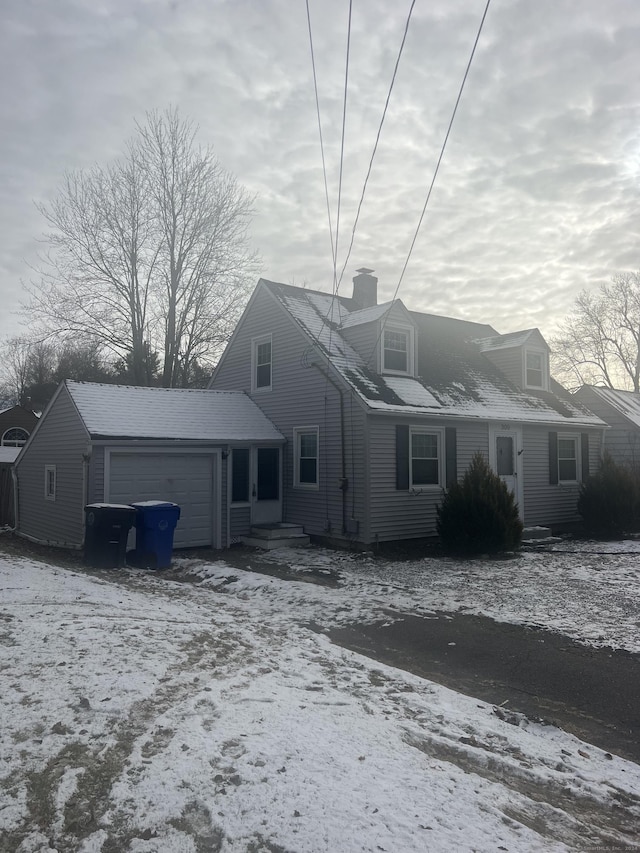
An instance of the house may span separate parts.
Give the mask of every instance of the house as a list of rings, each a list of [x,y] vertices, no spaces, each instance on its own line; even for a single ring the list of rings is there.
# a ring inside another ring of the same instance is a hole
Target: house
[[[61,383],[15,462],[16,527],[19,534],[40,543],[79,548],[84,541],[84,505],[95,502],[126,503],[142,500],[166,500],[180,504],[181,514],[174,538],[175,547],[211,546],[221,548],[249,532],[252,502],[257,505],[256,518],[265,506],[279,505],[281,490],[279,459],[284,438],[248,395],[239,390],[217,391],[133,387],[68,381]],[[249,471],[257,470],[260,481],[250,480]],[[234,459],[233,475],[230,471],[231,454]]]
[[[588,385],[584,385],[575,392],[574,397],[605,421],[610,427],[605,436],[604,448],[617,463],[635,466],[640,465],[640,393]]]
[[[446,486],[462,477],[476,451],[482,452],[515,495],[524,525],[560,525],[577,521],[577,499],[581,481],[597,467],[605,424],[549,376],[549,348],[537,328],[502,336],[491,326],[407,310],[401,300],[377,304],[377,278],[364,268],[354,278],[352,297],[336,296],[261,279],[209,383],[212,390],[244,390],[285,437],[282,501],[265,520],[301,524],[307,533],[370,545],[377,542],[434,535],[436,528],[436,510]]]
[[[38,422],[38,416],[32,411],[21,405],[17,405],[0,411],[0,447],[21,447],[26,441]]]
[[[38,416],[32,411],[20,405],[15,406],[0,410],[0,527],[5,525],[14,526],[14,498],[12,472],[12,466],[21,448],[26,442],[38,421]]]
[[[6,526],[13,527],[15,522],[14,515],[14,495],[12,474],[13,464],[20,451],[20,447],[4,446],[0,445],[0,528]]]

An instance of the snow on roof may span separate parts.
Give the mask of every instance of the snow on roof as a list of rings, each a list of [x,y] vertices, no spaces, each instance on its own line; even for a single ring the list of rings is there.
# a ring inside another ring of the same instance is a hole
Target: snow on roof
[[[22,447],[0,446],[0,463],[13,463],[17,457]]]
[[[367,323],[376,321],[383,317],[393,307],[394,301],[385,303],[354,311],[350,312],[347,316],[342,319],[341,328],[346,328]]]
[[[494,351],[494,350],[514,348],[522,346],[528,342],[534,334],[542,337],[538,329],[535,328],[474,340],[481,352]]]
[[[572,426],[604,426],[603,422],[555,382],[549,392],[523,391],[511,383],[482,353],[478,344],[468,340],[474,333],[491,327],[445,317],[409,312],[420,331],[418,377],[387,376],[376,372],[371,362],[353,348],[339,332],[346,327],[381,316],[389,309],[389,304],[368,309],[356,309],[352,299],[263,280],[263,283],[313,341],[326,358],[370,408],[376,411],[403,414],[435,414],[455,418],[516,421],[545,424],[566,424],[570,419]],[[526,340],[539,330],[532,329],[495,338],[508,340],[513,347],[517,340]],[[354,323],[350,323],[350,315],[356,315]]]
[[[640,428],[640,394],[637,392],[599,387],[591,386],[591,390],[598,395],[623,415],[636,426]]]
[[[148,388],[72,381],[66,380],[65,385],[91,437],[201,440],[210,441],[261,441],[282,440],[283,436],[245,393],[240,391],[221,391],[182,389]]]

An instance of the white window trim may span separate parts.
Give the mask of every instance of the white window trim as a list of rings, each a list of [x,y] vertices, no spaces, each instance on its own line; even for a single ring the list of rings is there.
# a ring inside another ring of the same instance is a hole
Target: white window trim
[[[415,330],[413,326],[393,323],[385,324],[382,327],[380,338],[380,373],[403,376],[415,376]],[[385,354],[384,337],[386,331],[406,334],[407,338],[407,371],[397,370],[385,367],[384,358]]]
[[[558,476],[558,485],[575,485],[581,483],[581,438],[579,433],[557,433],[557,454]],[[560,475],[560,440],[570,440],[574,441],[575,447],[575,452],[576,478],[569,480],[562,479]]]
[[[548,354],[545,350],[537,348],[530,347],[524,349],[523,356],[523,387],[535,390],[549,390],[549,369]],[[532,385],[527,382],[527,358],[530,353],[542,356],[542,385]]]
[[[320,478],[320,450],[319,427],[315,425],[310,426],[300,427],[294,428],[293,433],[294,461],[294,488],[309,491],[318,491]],[[299,439],[302,434],[316,433],[316,446],[317,450],[316,457],[316,483],[300,483],[300,464]]]
[[[445,463],[445,429],[441,427],[417,426],[411,426],[409,430],[409,489],[415,492],[442,490],[446,481]],[[437,435],[438,471],[438,484],[414,484],[413,479],[413,455],[412,451],[414,434]]]
[[[56,465],[45,465],[44,484],[44,496],[45,500],[56,502],[57,484],[57,474]],[[53,492],[49,493],[49,474],[53,472]]]
[[[271,391],[273,383],[273,351],[272,334],[262,336],[252,339],[251,356],[251,387],[253,393],[259,393]],[[270,378],[270,384],[258,387],[257,382],[257,354],[258,346],[268,342],[271,347]]]

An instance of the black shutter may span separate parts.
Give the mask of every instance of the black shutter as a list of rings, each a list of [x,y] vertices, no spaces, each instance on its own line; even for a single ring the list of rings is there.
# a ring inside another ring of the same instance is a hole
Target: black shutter
[[[582,474],[582,481],[584,482],[589,476],[589,435],[586,433],[581,433],[581,452]]]
[[[455,427],[447,427],[445,431],[445,473],[446,487],[449,488],[457,483],[457,436]]]
[[[409,429],[408,425],[396,425],[396,489],[401,490],[409,490]]]
[[[559,480],[558,475],[558,449],[557,432],[549,432],[548,436],[549,442],[549,483],[553,485],[558,484]]]

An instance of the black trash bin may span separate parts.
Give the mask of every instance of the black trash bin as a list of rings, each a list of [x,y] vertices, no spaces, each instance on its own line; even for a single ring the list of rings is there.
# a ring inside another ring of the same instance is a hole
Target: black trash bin
[[[156,501],[152,500],[137,502],[132,505],[136,512],[136,550],[128,555],[129,561],[135,565],[142,567],[162,569],[170,567],[173,548],[174,531],[180,517],[181,511],[180,506],[172,502]]]
[[[84,557],[85,562],[93,567],[104,568],[114,568],[123,566],[125,562],[127,540],[129,531],[135,522],[135,511],[130,505],[97,503],[85,506],[85,534]]]

